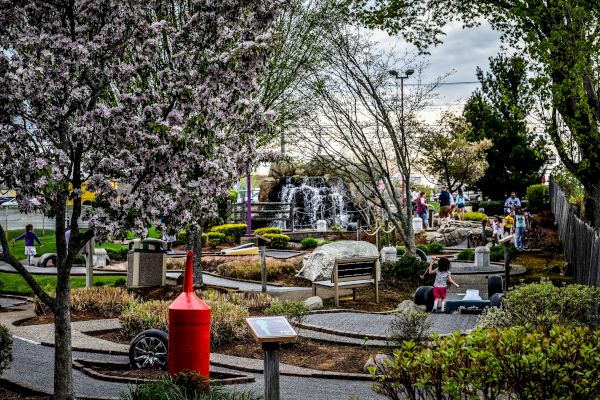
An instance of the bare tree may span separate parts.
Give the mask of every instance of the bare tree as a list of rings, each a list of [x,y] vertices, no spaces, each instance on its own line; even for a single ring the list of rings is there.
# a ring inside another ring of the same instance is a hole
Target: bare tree
[[[313,108],[309,114],[305,115],[298,130],[300,136],[298,142],[304,155],[319,159],[329,164],[329,169],[335,170],[349,182],[365,201],[381,209],[385,216],[394,226],[409,252],[414,253],[415,249],[414,233],[412,227],[412,208],[410,204],[410,192],[408,184],[400,185],[402,181],[408,183],[411,175],[411,167],[417,155],[415,133],[417,114],[432,98],[441,78],[431,85],[418,85],[404,99],[402,113],[398,92],[389,70],[397,68],[404,69],[410,64],[417,70],[416,77],[417,81],[425,65],[409,54],[400,55],[393,49],[386,53],[380,51],[377,44],[360,32],[348,29],[329,38],[328,67],[312,77],[310,86]]]

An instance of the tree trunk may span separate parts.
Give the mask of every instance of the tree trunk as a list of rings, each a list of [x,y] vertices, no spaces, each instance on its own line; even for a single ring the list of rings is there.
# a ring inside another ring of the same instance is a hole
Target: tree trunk
[[[600,230],[600,180],[594,185],[589,185],[589,187],[585,187],[585,220],[598,231]]]
[[[192,232],[192,250],[194,254],[193,263],[193,284],[194,288],[200,288],[203,286],[202,267],[201,261],[202,243],[202,230],[201,225],[198,229],[194,228]]]
[[[54,399],[67,400],[74,399],[72,369],[71,329],[70,310],[70,283],[68,270],[63,266],[57,275],[56,301],[54,310],[55,328],[55,357],[54,380]]]

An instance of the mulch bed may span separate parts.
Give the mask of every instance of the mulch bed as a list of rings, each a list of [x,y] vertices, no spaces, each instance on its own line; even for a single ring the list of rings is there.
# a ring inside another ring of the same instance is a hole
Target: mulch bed
[[[26,326],[46,324],[50,324],[54,323],[54,315],[49,311],[48,313],[40,315],[20,321],[18,321],[14,324],[17,326]],[[71,312],[71,322],[82,321],[96,320],[100,319],[113,318],[109,316],[108,317],[97,313],[89,312]]]

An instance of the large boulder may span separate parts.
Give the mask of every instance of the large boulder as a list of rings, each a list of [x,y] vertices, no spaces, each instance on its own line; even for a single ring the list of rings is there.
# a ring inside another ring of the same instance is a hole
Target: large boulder
[[[378,257],[379,254],[376,246],[370,243],[362,241],[338,241],[321,246],[317,248],[304,260],[302,268],[296,276],[313,281],[330,280],[331,278],[334,265],[336,259],[349,258],[372,257]]]
[[[470,233],[477,235],[481,235],[482,230],[482,226],[481,222],[473,221],[454,221],[448,226],[444,226],[433,232],[426,232],[426,239],[428,243],[438,242],[443,244],[448,247],[457,245],[465,241]],[[486,236],[491,237],[492,233],[492,229],[488,224],[486,227]]]
[[[305,300],[304,299],[304,303],[310,311],[315,310],[322,309],[323,307],[323,301],[321,297],[317,296],[312,296]]]

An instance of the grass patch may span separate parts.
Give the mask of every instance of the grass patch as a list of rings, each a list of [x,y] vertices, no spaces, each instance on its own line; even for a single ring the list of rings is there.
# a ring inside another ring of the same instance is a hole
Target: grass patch
[[[2,293],[31,296],[33,295],[33,291],[22,277],[16,273],[0,273],[0,282],[2,282]],[[39,283],[42,288],[49,292],[54,292],[56,287],[56,277],[52,275],[34,275],[34,279]],[[115,286],[116,281],[124,278],[121,276],[100,276],[98,275],[93,278],[94,285],[98,285]],[[85,287],[85,276],[71,276],[71,288],[80,288]]]
[[[55,230],[45,229],[45,235],[42,235],[42,230],[34,227],[34,233],[36,233],[44,246],[40,247],[36,242],[36,247],[38,254],[49,253],[56,253],[56,249]],[[15,255],[18,259],[22,259],[26,258],[24,253],[25,245],[24,239],[19,240],[13,244],[11,243],[13,239],[25,233],[25,228],[20,230],[9,230],[8,235],[10,250],[11,254]]]

